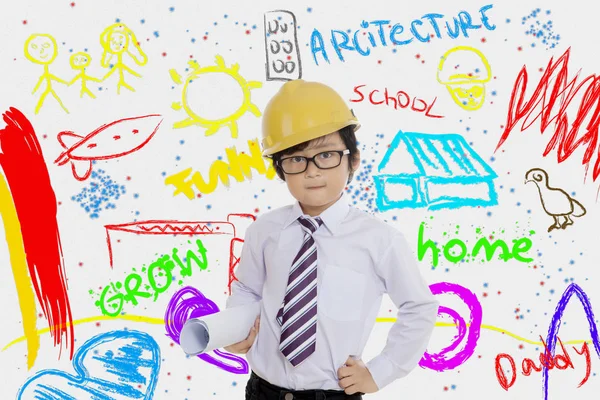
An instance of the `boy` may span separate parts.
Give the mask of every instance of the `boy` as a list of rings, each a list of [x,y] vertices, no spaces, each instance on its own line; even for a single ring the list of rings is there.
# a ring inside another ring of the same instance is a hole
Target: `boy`
[[[384,222],[364,212],[349,206],[344,190],[361,162],[355,134],[360,125],[341,97],[332,88],[319,83],[296,80],[285,83],[265,108],[263,119],[263,155],[271,157],[279,177],[285,181],[290,192],[296,200],[295,204],[271,211],[258,218],[247,230],[240,261],[226,308],[262,300],[261,312],[246,340],[224,348],[231,352],[245,354],[252,370],[246,389],[246,400],[305,399],[362,399],[362,394],[376,392],[395,380],[408,374],[417,364],[424,353],[436,320],[438,304],[420,274],[412,252],[402,234]],[[389,295],[399,310],[382,353],[365,364],[360,357],[376,319],[384,292]]]

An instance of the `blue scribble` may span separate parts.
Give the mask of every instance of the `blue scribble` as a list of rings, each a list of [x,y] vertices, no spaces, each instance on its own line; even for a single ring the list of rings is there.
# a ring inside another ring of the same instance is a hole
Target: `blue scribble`
[[[116,208],[116,205],[110,200],[117,200],[126,193],[125,186],[117,183],[101,169],[91,172],[91,181],[89,187],[84,187],[80,193],[70,198],[77,202],[89,215],[91,219],[98,218],[101,211],[103,210]]]
[[[571,283],[566,289],[558,303],[550,324],[546,341],[548,350],[554,358],[558,333],[561,323],[561,319],[568,304],[573,294],[575,294],[583,307],[589,326],[589,330],[592,341],[597,354],[600,358],[600,339],[592,308],[591,303],[584,291],[576,283]],[[542,387],[544,395],[544,400],[548,400],[548,368],[543,368],[543,374]]]
[[[465,38],[469,38],[469,30],[487,29],[491,31],[496,29],[496,25],[490,23],[489,16],[484,13],[494,7],[492,3],[479,8],[479,16],[473,18],[468,11],[460,11],[457,16],[445,16],[439,13],[429,13],[416,20],[399,23],[385,19],[378,19],[370,21],[362,20],[352,35],[352,29],[340,30],[331,29],[330,34],[330,42],[339,60],[345,62],[342,50],[350,52],[356,52],[362,56],[368,56],[373,48],[390,46],[401,46],[419,42],[424,43],[430,42],[432,37],[444,38],[447,32],[447,37],[454,39],[458,38],[462,32]],[[317,54],[320,54],[325,62],[330,63],[322,33],[314,28],[310,40],[310,48],[315,64],[319,65]],[[472,24],[480,18],[482,24]],[[445,24],[446,30],[442,29]]]
[[[378,168],[379,174],[374,176],[377,193],[377,206],[381,212],[394,208],[413,208],[426,207],[432,211],[444,208],[453,209],[468,206],[472,207],[497,205],[497,194],[492,180],[498,176],[469,145],[460,134],[429,134],[399,131],[391,143]],[[398,190],[404,191],[407,195],[398,195]],[[476,190],[483,193],[473,195]]]
[[[17,399],[58,400],[96,399],[100,400],[135,399],[152,400],[160,367],[160,350],[155,340],[148,334],[133,330],[123,330],[103,333],[92,338],[77,350],[73,359],[73,367],[76,373],[74,376],[66,372],[54,369],[42,370],[28,379],[18,392]]]
[[[522,25],[529,24],[529,28],[524,34],[529,35],[535,39],[546,45],[546,49],[550,49],[554,48],[558,45],[561,38],[560,35],[555,33],[554,30],[553,21],[549,19],[545,21],[541,21],[537,18],[543,17],[540,7],[533,10],[530,14],[522,18]],[[546,15],[550,15],[550,10],[546,10],[544,14]],[[531,43],[531,47],[535,47],[535,43]]]

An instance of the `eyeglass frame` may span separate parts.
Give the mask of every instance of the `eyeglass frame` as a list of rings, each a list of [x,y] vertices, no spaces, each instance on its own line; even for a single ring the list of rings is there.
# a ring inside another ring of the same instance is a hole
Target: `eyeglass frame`
[[[308,168],[309,162],[313,162],[317,168],[325,170],[337,168],[341,163],[344,156],[350,154],[350,150],[348,148],[343,150],[328,150],[318,153],[311,157],[301,156],[292,156],[283,158],[277,161],[277,165],[281,168],[284,173],[288,175],[294,175],[304,173]],[[306,160],[306,164],[305,169],[299,172],[291,173],[285,172],[282,165],[282,162],[287,159],[295,158],[296,157],[301,157]],[[319,167],[315,160],[316,157],[324,153],[336,153],[340,155],[340,162],[335,166],[327,168],[323,168]]]

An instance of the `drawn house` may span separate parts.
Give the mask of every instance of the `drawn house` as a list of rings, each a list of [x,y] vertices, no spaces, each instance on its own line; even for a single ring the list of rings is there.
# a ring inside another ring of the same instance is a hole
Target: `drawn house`
[[[384,211],[395,208],[415,208],[426,207],[431,210],[446,208],[451,209],[467,206],[492,206],[497,204],[497,194],[492,180],[498,176],[469,145],[460,134],[429,134],[399,131],[395,137],[378,167],[378,174],[373,176],[377,193],[377,205],[380,211]]]

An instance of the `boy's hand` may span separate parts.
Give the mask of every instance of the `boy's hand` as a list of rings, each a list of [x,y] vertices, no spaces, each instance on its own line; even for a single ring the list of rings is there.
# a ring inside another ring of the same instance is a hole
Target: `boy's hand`
[[[224,347],[226,351],[237,354],[244,354],[248,352],[254,341],[258,332],[260,324],[260,316],[258,316],[255,321],[254,325],[251,329],[246,339],[237,343]]]
[[[370,372],[362,360],[356,360],[349,356],[345,363],[345,366],[338,369],[339,384],[346,394],[352,394],[360,392],[365,394],[377,392],[379,390]]]

